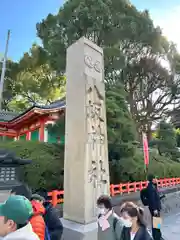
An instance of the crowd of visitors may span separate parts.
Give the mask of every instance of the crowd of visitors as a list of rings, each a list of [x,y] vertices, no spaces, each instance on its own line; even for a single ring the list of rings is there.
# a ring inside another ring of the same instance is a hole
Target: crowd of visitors
[[[149,175],[148,180],[149,182],[147,188],[143,189],[140,195],[142,202],[144,206],[148,206],[152,219],[152,231],[149,231],[146,225],[144,218],[144,210],[132,202],[126,202],[121,205],[120,210],[120,216],[118,216],[114,213],[112,205],[111,198],[107,196],[102,196],[97,200],[98,214],[98,240],[163,240],[160,228],[161,228],[161,219],[160,215],[161,207],[161,203],[156,181],[153,175]]]
[[[31,225],[34,232],[36,233],[40,240],[57,240],[61,239],[62,234],[63,230],[63,227],[59,218],[57,211],[48,200],[48,197],[47,192],[44,191],[42,195],[36,194],[32,194],[30,189],[26,185],[23,185],[15,187],[11,190],[11,195],[20,195],[26,197],[30,202],[31,200],[31,204],[33,211],[33,213],[29,219]]]
[[[22,185],[13,188],[10,193],[10,195],[6,202],[0,205],[0,238],[7,240],[60,240],[63,232],[63,227],[56,210],[48,200],[47,191],[41,191],[33,195],[27,185]],[[116,215],[113,209],[111,198],[108,196],[102,196],[97,199],[98,219],[98,240],[161,240],[162,238],[160,228],[161,218],[160,220],[161,201],[156,184],[152,175],[148,176],[149,183],[146,189],[142,190],[140,195],[143,205],[148,206],[152,217],[152,234],[148,229],[144,220],[144,210],[132,202],[125,202],[120,207],[120,216]]]

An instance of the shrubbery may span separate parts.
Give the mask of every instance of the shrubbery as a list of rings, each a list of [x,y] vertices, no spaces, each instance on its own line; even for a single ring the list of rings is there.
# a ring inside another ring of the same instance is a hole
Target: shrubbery
[[[122,159],[118,161],[111,161],[110,164],[111,182],[115,184],[121,182],[136,181],[145,180],[146,178],[144,166],[144,161],[143,152],[139,150],[137,150],[135,156],[132,158],[127,159],[129,158]],[[172,160],[166,157],[162,156],[160,156],[155,150],[150,152],[150,162],[148,172],[152,173],[159,178],[164,178],[179,177],[180,175],[180,163],[172,161]]]
[[[33,163],[24,167],[23,168],[23,173],[22,177],[25,182],[34,189],[40,188],[40,187],[48,189],[46,190],[59,189],[63,189],[63,177],[62,172],[64,164],[64,148],[57,144],[52,144],[36,142],[26,141],[18,141],[14,142],[0,142],[0,148],[7,149],[12,151],[16,153],[16,155],[24,159],[32,159]],[[137,150],[135,156],[132,158],[127,158],[119,160],[110,161],[110,169],[111,183],[129,182],[142,180],[146,178],[144,170],[143,158],[143,154],[142,150]],[[169,159],[161,156],[155,151],[150,151],[150,160],[149,171],[155,174],[158,178],[173,177],[180,177],[180,163],[172,161]]]
[[[23,172],[22,176],[24,181],[30,185],[34,189],[38,188],[43,187],[49,190],[56,189],[63,189],[63,184],[62,186],[63,180],[62,172],[64,161],[64,151],[60,145],[43,143],[30,141],[17,141],[15,142],[0,142],[0,148],[10,150],[16,153],[16,155],[24,159],[31,159],[33,163],[24,167],[22,172]]]

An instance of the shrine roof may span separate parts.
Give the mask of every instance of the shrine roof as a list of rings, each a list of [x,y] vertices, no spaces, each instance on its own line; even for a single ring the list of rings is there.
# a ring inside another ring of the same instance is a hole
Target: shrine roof
[[[60,99],[62,100],[58,100],[48,105],[43,105],[45,106],[41,105],[34,105],[34,107],[41,109],[54,109],[58,108],[65,107],[65,99]]]
[[[65,100],[63,99],[59,99],[61,100],[58,100],[48,105],[41,105],[35,104],[31,107],[27,109],[27,110],[16,116],[12,119],[8,121],[12,121],[19,118],[24,116],[25,115],[29,112],[35,110],[52,110],[65,108]]]
[[[0,111],[0,122],[13,123],[11,122],[22,120],[26,115],[27,117],[29,113],[33,113],[34,111],[34,114],[51,112],[51,110],[54,111],[58,111],[65,108],[65,99],[60,99],[48,105],[41,105],[35,104],[29,108],[25,111],[21,113],[18,114],[18,113],[4,111]]]
[[[11,112],[2,110],[1,112],[0,110],[0,121],[9,121],[13,119],[19,115],[19,113]]]

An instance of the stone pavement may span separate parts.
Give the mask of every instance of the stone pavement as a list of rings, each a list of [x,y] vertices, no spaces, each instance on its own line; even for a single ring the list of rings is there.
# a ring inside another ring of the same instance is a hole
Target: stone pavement
[[[175,240],[179,240],[180,238],[180,211],[179,213],[170,215],[171,216],[167,216],[163,219],[163,223],[162,230],[163,236],[165,240],[171,240],[169,239]]]
[[[0,191],[0,203],[1,203],[7,200],[7,199],[9,195],[9,191]]]

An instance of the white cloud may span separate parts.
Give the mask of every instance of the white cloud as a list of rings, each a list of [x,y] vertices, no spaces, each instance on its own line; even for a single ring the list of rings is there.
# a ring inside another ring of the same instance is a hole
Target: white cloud
[[[180,25],[179,21],[180,15],[180,5],[170,9],[165,10],[167,11],[162,11],[156,12],[156,14],[153,13],[151,14],[154,21],[155,25],[159,25],[163,31],[163,34],[170,40],[177,44],[178,49],[180,52]]]

